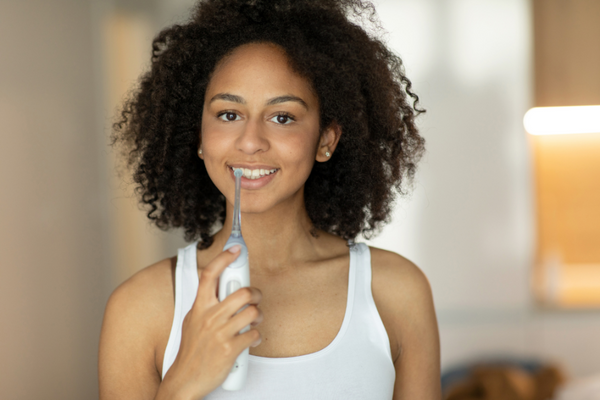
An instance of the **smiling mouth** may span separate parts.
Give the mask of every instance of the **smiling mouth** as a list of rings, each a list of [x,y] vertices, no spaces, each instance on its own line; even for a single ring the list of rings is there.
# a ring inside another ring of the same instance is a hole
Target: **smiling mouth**
[[[276,168],[274,169],[256,169],[238,168],[241,169],[243,173],[242,177],[243,177],[250,180],[254,180],[262,178],[273,174],[279,171],[280,170]],[[234,167],[229,166],[228,167],[231,171],[235,171]]]

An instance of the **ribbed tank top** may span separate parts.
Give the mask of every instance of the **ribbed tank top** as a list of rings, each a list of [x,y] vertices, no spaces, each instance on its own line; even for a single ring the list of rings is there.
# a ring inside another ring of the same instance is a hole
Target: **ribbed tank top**
[[[357,243],[350,246],[348,294],[345,313],[342,325],[336,337],[327,347],[314,353],[293,357],[273,358],[250,355],[248,377],[245,387],[239,391],[229,392],[219,387],[204,398],[208,400],[226,400],[233,399],[256,400],[292,400],[296,399],[311,400],[353,399],[392,400],[395,380],[395,370],[392,360],[388,335],[375,305],[371,290],[371,260],[369,247],[363,243]],[[174,361],[179,350],[183,320],[195,300],[199,282],[196,257],[197,242],[179,250],[175,274],[175,307],[173,324],[165,352],[162,372],[164,376]]]

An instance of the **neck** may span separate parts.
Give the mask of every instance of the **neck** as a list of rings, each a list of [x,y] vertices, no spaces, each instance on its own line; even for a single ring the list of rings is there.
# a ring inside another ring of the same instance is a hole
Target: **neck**
[[[312,223],[306,211],[302,190],[298,194],[285,203],[281,203],[262,213],[242,213],[241,220],[242,235],[247,246],[250,257],[250,268],[255,272],[269,274],[282,272],[298,264],[318,257],[317,239],[310,234]],[[215,234],[213,246],[221,250],[231,233],[234,205],[226,202],[226,218],[222,229]]]

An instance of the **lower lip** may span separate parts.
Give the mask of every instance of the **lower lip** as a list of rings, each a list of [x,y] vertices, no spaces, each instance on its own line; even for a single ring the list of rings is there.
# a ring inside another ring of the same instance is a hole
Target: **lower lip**
[[[242,175],[241,182],[241,188],[246,189],[253,190],[261,188],[268,184],[280,170],[278,170],[275,172],[260,178],[256,179],[249,179],[243,176]],[[235,177],[233,169],[229,167],[226,167],[229,169],[230,175],[235,182]]]

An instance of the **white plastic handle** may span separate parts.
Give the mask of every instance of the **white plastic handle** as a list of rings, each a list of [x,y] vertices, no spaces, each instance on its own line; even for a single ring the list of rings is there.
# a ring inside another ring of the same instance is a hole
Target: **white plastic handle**
[[[245,243],[241,237],[237,238],[230,237],[223,250],[225,250],[234,245],[239,244],[242,246],[240,254],[236,260],[224,270],[219,279],[219,300],[222,301],[228,296],[241,288],[250,286],[248,252]],[[222,385],[223,390],[232,391],[240,390],[245,384],[247,378],[249,355],[249,348],[246,348],[237,358],[228,376]],[[250,328],[249,324],[241,330],[240,333],[247,332]],[[238,312],[242,311],[246,306],[239,310]]]

